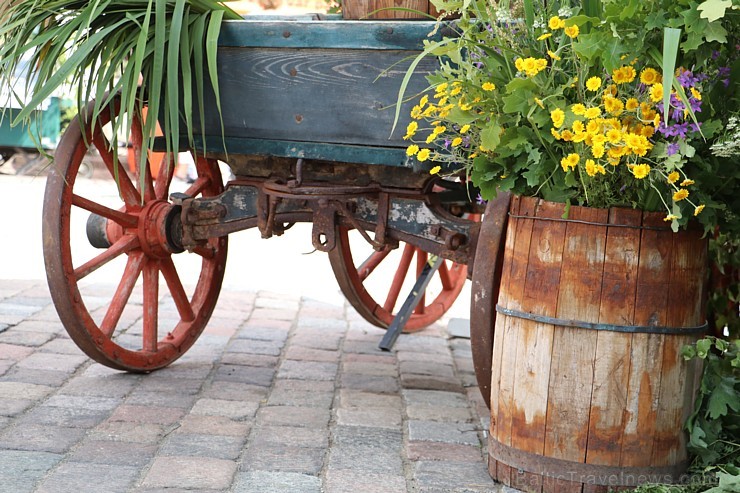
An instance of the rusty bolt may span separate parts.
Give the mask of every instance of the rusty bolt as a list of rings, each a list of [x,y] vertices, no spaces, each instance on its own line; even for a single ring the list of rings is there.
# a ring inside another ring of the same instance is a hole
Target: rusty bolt
[[[291,36],[291,32],[289,31],[284,31],[282,35],[283,35],[284,38],[289,38]]]
[[[300,124],[303,120],[303,116],[299,114],[300,115],[295,115],[295,119],[296,123]]]
[[[289,72],[291,76],[295,77],[297,74],[298,73],[296,68],[291,68],[290,72]]]
[[[448,236],[445,239],[445,246],[449,249],[454,251],[458,249],[466,243],[466,236],[460,233],[456,233]]]

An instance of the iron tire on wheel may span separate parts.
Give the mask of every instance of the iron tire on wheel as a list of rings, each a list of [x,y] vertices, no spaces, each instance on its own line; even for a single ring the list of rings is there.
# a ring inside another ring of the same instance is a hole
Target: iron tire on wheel
[[[57,147],[54,164],[48,177],[44,201],[43,221],[44,255],[48,283],[57,312],[70,337],[91,359],[115,369],[136,372],[147,372],[166,366],[184,354],[204,330],[215,306],[223,279],[227,250],[227,238],[214,238],[196,252],[202,259],[196,281],[188,294],[172,257],[179,251],[164,239],[161,225],[177,217],[177,207],[168,201],[175,163],[163,164],[155,178],[148,169],[142,179],[131,180],[120,163],[115,164],[102,128],[110,119],[110,109],[105,109],[94,126],[89,117],[81,127],[78,119],[73,119]],[[83,197],[84,186],[75,187],[76,177],[87,150],[87,141],[96,147],[103,157],[109,173],[117,179],[121,205],[117,209]],[[77,263],[70,236],[71,215],[89,211],[103,218],[104,230],[111,235],[110,245],[88,260]],[[219,194],[223,188],[216,161],[200,158],[196,161],[200,178],[185,192],[193,195],[210,196]],[[95,307],[95,297],[87,295],[80,282],[97,269],[104,267],[106,276],[117,284],[115,291],[107,305]],[[126,324],[119,322],[127,305],[140,322],[141,334],[125,333],[133,326],[128,318]],[[135,117],[132,139],[136,153],[140,155],[142,144],[141,126]],[[129,303],[131,295],[141,279],[142,306]],[[162,312],[160,290],[171,297],[172,312]],[[126,264],[117,278],[107,272],[125,259]],[[139,192],[141,182],[145,193]]]
[[[509,192],[500,193],[495,199],[488,202],[482,221],[473,265],[470,326],[471,346],[474,368],[479,388],[486,405],[490,408],[490,399],[492,372],[492,361],[496,315],[495,305],[498,298],[502,271],[508,213],[511,196]]]

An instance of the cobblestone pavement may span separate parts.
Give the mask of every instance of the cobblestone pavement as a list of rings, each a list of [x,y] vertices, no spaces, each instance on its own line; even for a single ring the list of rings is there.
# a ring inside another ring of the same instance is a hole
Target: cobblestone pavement
[[[171,367],[146,375],[120,373],[88,360],[67,336],[52,305],[45,282],[0,280],[0,491],[4,493],[41,492],[260,492],[499,492],[486,471],[485,448],[486,411],[475,383],[468,339],[450,338],[439,323],[419,333],[401,335],[392,353],[376,349],[383,332],[369,325],[348,307],[298,296],[234,291],[222,292],[211,322],[194,347]]]

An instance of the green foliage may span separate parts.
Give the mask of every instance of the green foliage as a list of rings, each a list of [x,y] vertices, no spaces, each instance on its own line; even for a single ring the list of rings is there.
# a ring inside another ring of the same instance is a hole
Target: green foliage
[[[76,0],[12,1],[0,9],[0,81],[24,107],[13,123],[18,124],[28,119],[47,97],[59,91],[75,93],[77,111],[82,116],[91,111],[93,120],[120,95],[122,113],[142,115],[144,106],[149,107],[142,124],[145,145],[153,143],[157,119],[161,117],[168,151],[179,149],[179,103],[203,100],[204,74],[215,82],[216,43],[222,19],[240,19],[239,15],[219,2],[212,0],[98,0],[91,2]],[[130,135],[132,118],[113,118],[113,135]],[[186,105],[184,115],[191,141],[190,114]],[[93,99],[95,103],[88,108],[87,103]],[[191,75],[197,82],[192,88]]]
[[[594,207],[620,206],[664,211],[674,231],[696,218],[711,232],[718,224],[723,232],[740,232],[736,211],[740,209],[740,119],[736,131],[729,128],[733,118],[740,118],[740,59],[736,47],[740,40],[740,0],[590,0],[582,2],[551,2],[524,0],[520,14],[527,20],[515,19],[507,9],[509,2],[434,0],[437,8],[458,13],[457,37],[443,40],[446,53],[426,52],[440,57],[440,69],[430,77],[430,100],[412,110],[412,117],[430,123],[421,135],[436,128],[435,139],[422,143],[407,135],[413,143],[436,150],[431,159],[446,163],[443,169],[467,173],[488,199],[499,189]],[[592,116],[573,109],[580,105],[600,111]],[[528,142],[502,148],[507,142],[518,142],[526,130]],[[590,80],[599,80],[590,90],[585,83]],[[500,128],[501,136],[493,137],[492,128]],[[609,130],[619,130],[604,142]],[[650,70],[658,76],[643,76]]]

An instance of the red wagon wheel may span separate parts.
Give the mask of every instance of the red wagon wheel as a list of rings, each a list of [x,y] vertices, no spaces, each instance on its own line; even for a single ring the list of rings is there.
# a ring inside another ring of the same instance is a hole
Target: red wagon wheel
[[[174,161],[162,166],[154,178],[147,163],[143,177],[129,177],[122,163],[115,161],[104,130],[110,119],[110,110],[105,110],[98,122],[72,120],[55,152],[55,163],[48,177],[44,202],[43,234],[46,271],[52,297],[61,320],[73,340],[91,358],[111,368],[136,372],[145,372],[166,366],[184,354],[202,332],[214,309],[223,279],[227,250],[227,238],[214,238],[191,254],[175,255],[183,251],[178,245],[179,207],[168,200],[169,192],[181,191],[191,196],[210,196],[219,194],[224,189],[216,161],[203,158],[196,159],[198,178],[190,185],[173,181]],[[100,154],[110,175],[108,180],[87,180],[77,175],[87,150],[87,143],[91,143]],[[132,136],[135,155],[140,157],[142,149],[141,123],[134,117]]]
[[[365,320],[381,328],[389,328],[396,314],[428,260],[428,253],[410,244],[402,242],[397,250],[388,248],[376,252],[361,239],[358,232],[356,239],[350,237],[351,230],[340,226],[337,236],[336,248],[329,252],[329,260],[343,295]],[[413,332],[421,330],[441,318],[450,308],[463,288],[467,275],[467,266],[445,260],[428,287],[424,295],[405,326],[404,332]],[[364,247],[366,251],[365,255],[358,252]],[[392,281],[389,287],[387,282],[390,277]]]

